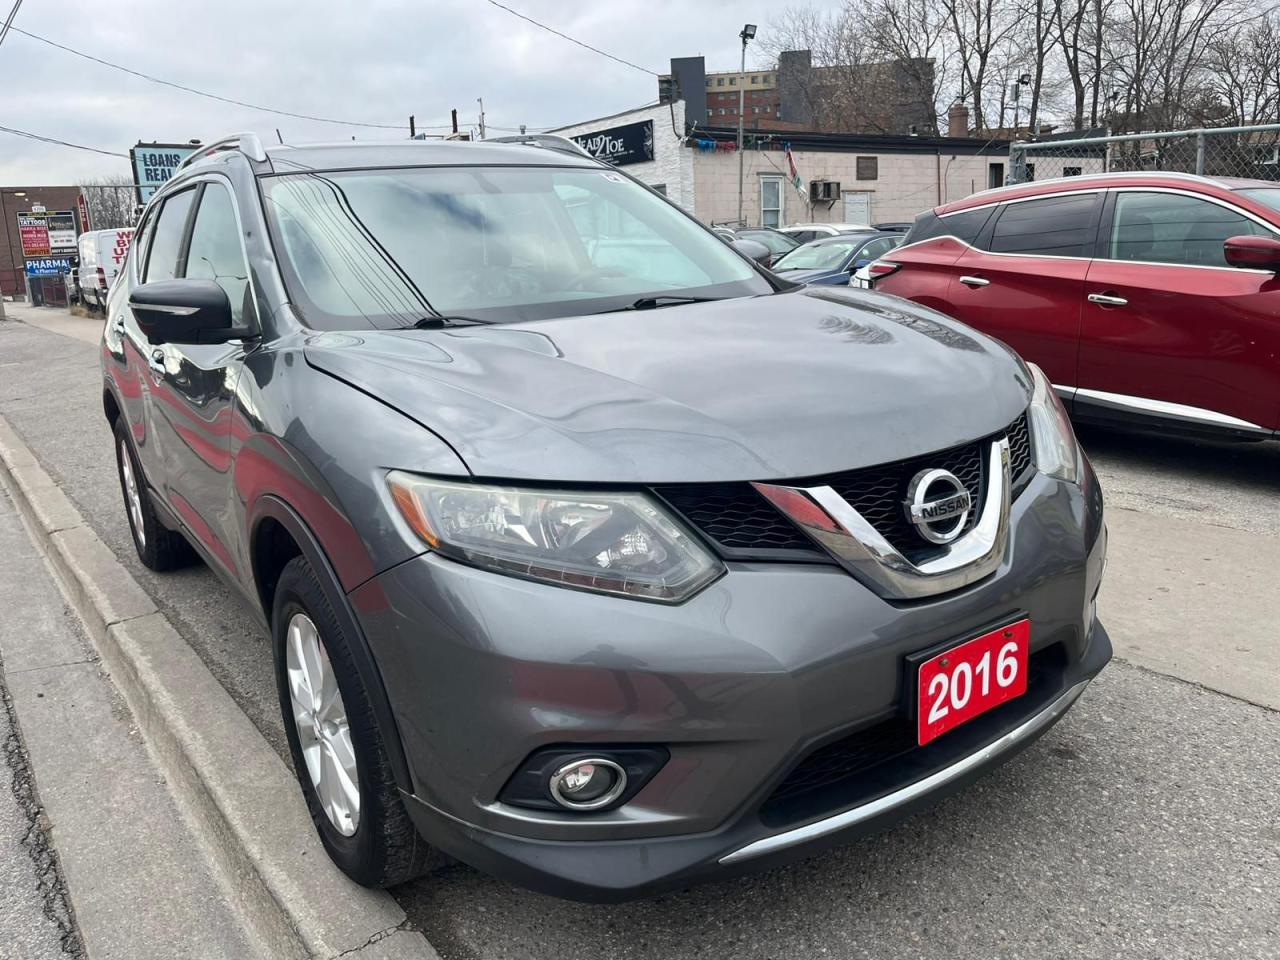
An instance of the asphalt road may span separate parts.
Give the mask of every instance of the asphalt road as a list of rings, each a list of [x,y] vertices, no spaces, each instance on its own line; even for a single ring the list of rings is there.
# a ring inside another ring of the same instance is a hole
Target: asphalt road
[[[588,907],[531,894],[460,865],[394,892],[407,912],[447,960],[512,957],[774,958],[823,955],[835,957],[1199,958],[1280,956],[1276,884],[1280,871],[1280,714],[1178,678],[1176,663],[1158,673],[1118,661],[1094,684],[1074,711],[1039,744],[973,788],[887,832],[782,870],[626,906]],[[102,418],[93,346],[16,322],[0,323],[0,409],[280,753],[285,754],[266,644],[231,594],[203,567],[158,577],[137,564],[122,513],[109,436]],[[1257,542],[1271,548],[1280,533],[1280,444],[1243,446],[1147,439],[1089,430],[1081,435],[1102,478],[1110,505],[1240,533],[1235,544]],[[1256,629],[1278,629],[1264,618]]]

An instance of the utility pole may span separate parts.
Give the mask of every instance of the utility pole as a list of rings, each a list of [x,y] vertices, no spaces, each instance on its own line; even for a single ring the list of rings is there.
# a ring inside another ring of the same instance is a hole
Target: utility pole
[[[479,136],[480,140],[485,140],[485,116],[483,102],[482,98],[477,98],[477,102],[479,105]]]
[[[739,101],[737,140],[737,148],[739,160],[738,183],[738,212],[737,219],[740,226],[745,226],[744,215],[744,162],[743,145],[744,141],[745,87],[745,55],[748,42],[756,36],[756,25],[746,23],[740,33],[742,44],[740,72],[738,77]]]
[[[0,42],[2,44],[22,3],[22,0],[16,0],[4,23],[0,28]],[[1,312],[0,316],[4,316]]]
[[[415,115],[409,115],[409,125],[410,139],[416,139]]]

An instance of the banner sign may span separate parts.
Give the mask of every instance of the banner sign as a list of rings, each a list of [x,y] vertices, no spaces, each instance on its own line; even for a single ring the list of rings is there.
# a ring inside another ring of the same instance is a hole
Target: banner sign
[[[27,277],[37,277],[60,276],[70,272],[72,265],[71,257],[46,257],[27,260],[25,267]]]
[[[50,239],[46,217],[41,214],[25,213],[17,216],[23,259],[42,257],[47,257],[51,254]]]
[[[130,158],[134,173],[138,203],[145,204],[158,189],[174,175],[182,161],[200,148],[200,144],[168,144],[140,142],[130,150]]]
[[[647,120],[571,137],[574,141],[595,158],[618,166],[654,160],[653,120]]]
[[[83,192],[77,197],[77,211],[79,216],[80,228],[81,233],[89,232],[90,226],[89,212],[86,198]]]
[[[77,249],[76,213],[69,211],[59,211],[45,214],[49,240],[50,251],[55,256],[61,253],[74,253]]]

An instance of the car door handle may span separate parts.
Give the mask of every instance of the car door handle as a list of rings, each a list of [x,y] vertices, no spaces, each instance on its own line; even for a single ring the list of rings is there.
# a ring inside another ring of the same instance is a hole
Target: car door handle
[[[967,275],[959,277],[959,282],[972,287],[984,287],[990,284],[990,280],[980,277]]]
[[[122,314],[116,318],[112,326],[114,332],[121,335],[125,334],[125,320]]]
[[[1126,306],[1128,302],[1127,299],[1110,294],[1098,293],[1091,293],[1087,298],[1090,302],[1105,306]]]

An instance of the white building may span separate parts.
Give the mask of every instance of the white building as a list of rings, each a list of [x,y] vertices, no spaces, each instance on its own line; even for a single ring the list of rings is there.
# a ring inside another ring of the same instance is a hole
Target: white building
[[[807,132],[746,131],[743,184],[743,219],[748,226],[817,222],[873,223],[911,220],[922,211],[992,186],[1003,185],[1007,171],[1008,143],[971,137],[931,137],[831,134]],[[652,128],[651,150],[622,155],[625,171],[659,190],[707,224],[734,223],[738,218],[738,168],[735,129],[714,126],[685,136],[683,101],[644,108],[556,130],[557,134],[573,137],[605,160],[644,130]],[[783,149],[789,142],[803,186],[803,193],[792,186]]]

